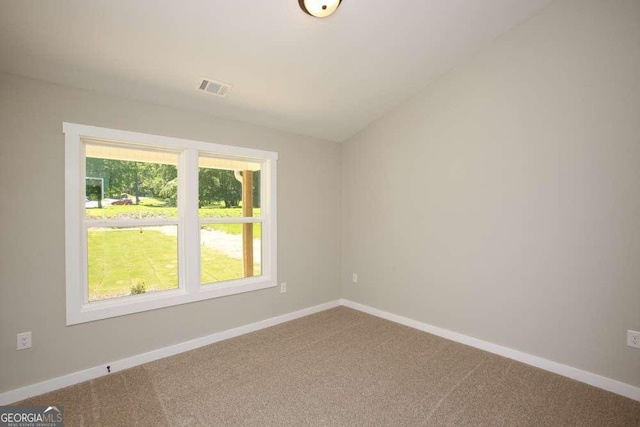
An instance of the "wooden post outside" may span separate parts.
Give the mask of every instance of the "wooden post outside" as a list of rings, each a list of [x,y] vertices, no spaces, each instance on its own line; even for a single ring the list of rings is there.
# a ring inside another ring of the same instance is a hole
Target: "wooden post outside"
[[[253,268],[253,223],[243,223],[243,267],[244,277],[251,277],[254,275]],[[242,174],[242,207],[243,217],[253,217],[253,172],[249,170],[245,170]]]

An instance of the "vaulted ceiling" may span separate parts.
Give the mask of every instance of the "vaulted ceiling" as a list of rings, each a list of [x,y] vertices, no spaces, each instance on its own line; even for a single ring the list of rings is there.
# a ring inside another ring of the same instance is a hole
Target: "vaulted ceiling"
[[[192,0],[170,1],[146,0],[3,0],[0,4],[0,71],[26,76],[93,91],[119,95],[145,101],[336,141],[343,141],[499,36],[543,7],[550,0],[344,0],[335,14],[325,19],[317,19],[303,13],[295,0]],[[210,78],[234,85],[226,98],[219,98],[196,90],[202,78]]]

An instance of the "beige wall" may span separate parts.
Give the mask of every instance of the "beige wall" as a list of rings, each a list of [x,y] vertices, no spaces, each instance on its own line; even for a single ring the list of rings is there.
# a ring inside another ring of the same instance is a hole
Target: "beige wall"
[[[333,300],[339,297],[340,168],[338,144],[253,126],[215,119],[211,117],[0,74],[0,388],[1,392],[162,347]],[[65,326],[64,215],[64,156],[63,121],[278,151],[279,280],[288,282],[288,293],[279,295],[278,289],[270,289],[68,327]],[[33,331],[33,349],[16,352],[16,333]]]
[[[640,351],[626,346],[626,329],[640,330],[640,1],[558,0],[419,94],[348,141],[342,148],[342,280],[343,297],[394,313],[640,386]],[[359,272],[359,285],[351,284],[351,272]]]

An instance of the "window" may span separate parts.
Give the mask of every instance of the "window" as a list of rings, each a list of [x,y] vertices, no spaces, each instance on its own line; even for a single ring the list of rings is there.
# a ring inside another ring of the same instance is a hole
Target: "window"
[[[277,281],[276,208],[276,169],[277,153],[68,123],[64,123],[66,162],[66,225],[67,325],[74,324],[276,286]]]

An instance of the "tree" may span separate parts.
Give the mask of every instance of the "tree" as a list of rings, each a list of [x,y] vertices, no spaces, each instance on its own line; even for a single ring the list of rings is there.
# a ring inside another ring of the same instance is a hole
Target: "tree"
[[[138,191],[140,195],[148,196],[158,198],[166,199],[170,205],[175,206],[177,199],[177,168],[175,165],[146,163],[138,163]]]
[[[261,174],[260,171],[254,171],[253,174],[253,186],[254,184],[253,193],[253,206],[256,208],[260,208],[260,178]]]
[[[242,185],[235,177],[233,171],[225,170],[219,170],[220,186],[220,200],[223,200],[226,208],[233,207],[237,207],[242,197]]]
[[[87,158],[86,165],[86,176],[104,178],[104,186],[105,196],[119,198],[122,193],[129,192],[135,187],[135,162],[122,161],[97,158]]]
[[[173,206],[177,206],[177,194],[178,186],[177,177],[167,182],[166,182],[159,192],[159,196],[167,200],[168,205]]]
[[[86,176],[104,178],[105,195],[110,197],[118,198],[124,193],[135,195],[137,205],[142,195],[157,198],[163,198],[176,201],[177,186],[175,186],[175,194],[171,194],[170,190],[171,186],[165,189],[165,186],[177,178],[177,169],[175,165],[128,161],[93,158],[87,158],[86,165]],[[167,196],[162,196],[162,192]]]
[[[226,208],[237,207],[242,197],[242,188],[241,184],[235,177],[233,171],[207,168],[200,168],[199,173],[199,196],[200,206],[209,205],[215,202],[224,202]]]
[[[105,196],[118,198],[123,194],[132,194],[135,198],[135,203],[138,204],[142,196],[164,199],[171,205],[175,206],[177,199],[177,169],[175,165],[94,158],[87,158],[86,165],[87,176],[104,178]],[[218,202],[223,202],[226,207],[238,207],[242,197],[242,184],[234,177],[234,171],[208,168],[199,168],[199,195],[200,205],[208,205]],[[254,182],[253,196],[254,206],[260,207],[260,172],[253,172]]]
[[[207,168],[199,168],[199,202],[200,206],[204,206],[212,204],[218,200],[220,181],[217,173],[218,170]]]
[[[90,200],[97,200],[98,204],[98,208],[102,208],[102,196],[103,192],[102,185],[102,180],[99,180],[94,177],[89,177],[89,179],[86,179],[86,187],[85,196]]]

